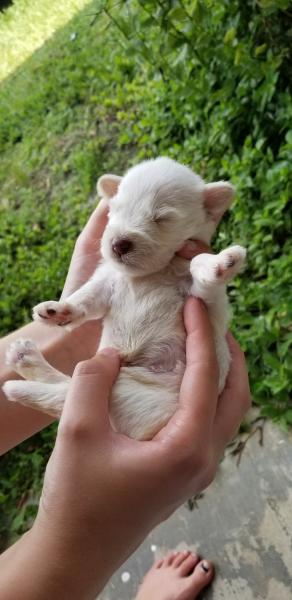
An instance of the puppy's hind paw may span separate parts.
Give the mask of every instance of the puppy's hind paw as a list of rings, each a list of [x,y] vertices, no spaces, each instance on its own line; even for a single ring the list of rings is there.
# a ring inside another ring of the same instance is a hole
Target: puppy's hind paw
[[[14,369],[31,367],[36,365],[42,360],[42,356],[40,352],[37,347],[32,340],[26,340],[20,338],[11,344],[6,352],[6,364]]]
[[[190,265],[190,269],[193,279],[193,284],[191,290],[191,294],[201,297],[205,299],[208,294],[211,290],[215,289],[222,284],[226,285],[236,274],[242,270],[245,261],[246,251],[243,247],[236,245],[228,248],[222,251],[217,255],[205,254],[200,254],[193,258]]]
[[[220,281],[225,282],[231,280],[235,275],[241,271],[244,265],[245,260],[246,256],[246,249],[238,245],[234,245],[222,251],[216,256],[215,271],[215,275],[218,282]]]

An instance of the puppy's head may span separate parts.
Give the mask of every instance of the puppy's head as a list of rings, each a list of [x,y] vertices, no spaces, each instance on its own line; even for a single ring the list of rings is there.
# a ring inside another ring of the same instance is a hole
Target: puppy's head
[[[235,189],[227,182],[206,183],[188,168],[168,158],[162,157],[143,162],[132,168],[122,178],[115,175],[103,175],[98,181],[98,194],[109,201],[109,220],[101,241],[101,250],[103,257],[112,261],[121,269],[136,276],[157,272],[166,266],[187,239],[197,239],[208,243],[221,217],[232,201]]]

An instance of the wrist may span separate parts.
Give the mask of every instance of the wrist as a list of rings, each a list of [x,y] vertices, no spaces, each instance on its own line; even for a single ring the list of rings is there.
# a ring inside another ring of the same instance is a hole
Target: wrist
[[[11,333],[1,340],[0,349],[0,360],[2,365],[5,365],[5,352],[9,345],[19,338],[27,338],[33,340],[48,361],[56,368],[69,375],[72,374],[77,362],[87,359],[95,353],[98,345],[100,331],[101,327],[99,321],[92,321],[70,331],[66,330],[61,327],[49,326],[43,323],[37,321],[33,321],[16,331]],[[92,339],[87,343],[87,329],[92,335]]]
[[[1,428],[0,445],[0,455],[4,453],[53,422],[52,417],[44,413],[7,400],[5,395],[1,388],[6,381],[19,378],[17,374],[6,365],[6,352],[12,342],[20,338],[29,338],[35,342],[50,364],[66,374],[71,375],[77,363],[94,355],[96,351],[100,334],[100,321],[91,321],[72,331],[66,331],[59,327],[51,327],[39,322],[33,322],[10,334],[0,340],[0,422],[6,425]]]
[[[23,327],[20,331],[13,334],[17,339],[19,337],[32,339],[35,342],[39,349],[51,365],[66,374],[71,375],[74,369],[76,363],[75,359],[76,349],[76,342],[78,347],[78,339],[75,331],[68,331],[61,327],[47,325],[38,321],[34,321]]]
[[[71,330],[67,330],[61,327],[51,326],[38,322],[33,322],[28,325],[25,334],[27,337],[31,337],[36,343],[49,363],[57,369],[68,375],[72,374],[77,363],[92,357],[96,353],[99,341],[101,329],[101,325],[99,321],[91,321]]]
[[[46,600],[50,598],[61,598],[73,600],[91,600],[99,594],[119,564],[115,566],[111,557],[107,558],[104,545],[98,543],[98,531],[93,545],[92,540],[92,535],[82,531],[82,527],[74,524],[70,530],[67,523],[64,519],[64,525],[57,527],[37,517],[35,522],[30,532],[30,537],[27,541],[30,547],[29,551],[33,565],[33,573],[37,573],[37,578],[34,589],[35,595],[28,596],[29,600]],[[42,597],[42,590],[46,591]]]
[[[30,531],[23,535],[21,539],[0,556],[1,577],[1,600],[14,600],[18,598],[25,600],[49,600],[53,598],[61,598],[65,600],[92,600],[96,593],[89,588],[88,581],[84,578],[85,573],[82,563],[82,551],[79,555],[79,562],[77,562],[73,550],[61,544],[57,537],[54,541],[44,530],[34,525]]]
[[[40,503],[39,511],[32,530],[37,550],[37,556],[43,565],[42,555],[44,558],[45,572],[42,577],[42,585],[46,578],[55,580],[54,597],[70,598],[70,600],[91,600],[99,594],[113,574],[138,547],[160,519],[154,522],[147,523],[143,517],[143,511],[139,519],[118,510],[118,514],[114,507],[105,509],[105,504],[96,502],[94,511],[90,510],[90,518],[85,517],[86,511],[75,509],[80,500],[76,490],[76,497],[72,499],[72,504],[63,509],[58,500],[55,505],[45,508],[46,500],[46,493],[50,495],[50,491],[45,489],[43,498]]]
[[[12,343],[19,338],[28,338],[33,340],[44,354],[48,361],[60,370],[66,373],[71,373],[75,366],[72,347],[76,347],[76,342],[71,335],[75,332],[66,332],[60,328],[49,327],[41,323],[33,322],[10,334],[0,340],[0,422],[2,423],[0,439],[0,455],[4,453],[50,424],[54,420],[51,416],[18,403],[8,401],[2,389],[2,385],[9,380],[19,379],[19,377],[12,368],[6,365],[6,352]]]

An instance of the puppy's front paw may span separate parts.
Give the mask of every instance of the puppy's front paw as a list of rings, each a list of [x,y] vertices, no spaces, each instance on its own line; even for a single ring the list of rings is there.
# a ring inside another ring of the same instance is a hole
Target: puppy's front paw
[[[51,301],[47,301],[41,303],[34,307],[33,312],[33,319],[39,321],[49,324],[61,326],[65,326],[81,318],[84,314],[81,310],[72,306],[68,303],[64,302]]]

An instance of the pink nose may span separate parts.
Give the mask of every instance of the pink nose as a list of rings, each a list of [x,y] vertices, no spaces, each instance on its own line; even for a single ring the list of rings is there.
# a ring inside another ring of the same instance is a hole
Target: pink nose
[[[119,257],[127,253],[132,250],[133,246],[133,244],[130,240],[125,238],[123,238],[113,241],[112,245],[112,249],[115,254]]]

